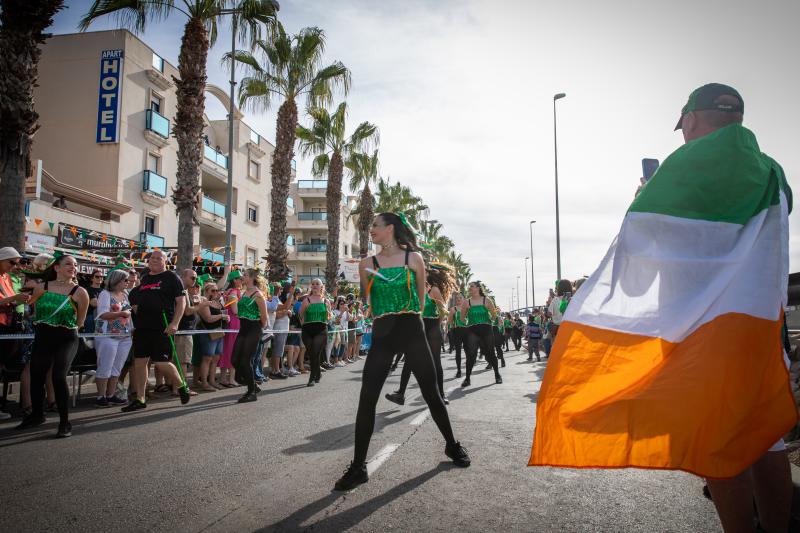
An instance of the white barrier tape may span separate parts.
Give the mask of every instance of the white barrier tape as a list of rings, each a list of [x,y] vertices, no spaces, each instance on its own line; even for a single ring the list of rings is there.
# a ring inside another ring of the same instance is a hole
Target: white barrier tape
[[[221,329],[207,330],[179,330],[174,335],[192,335],[214,333],[237,333],[241,330],[235,329]],[[117,338],[130,337],[132,333],[78,333],[79,338]],[[34,334],[1,334],[0,340],[17,340],[34,339]],[[263,329],[261,334],[268,333],[290,333],[301,334],[302,330],[281,330]],[[342,333],[352,331],[364,330],[364,328],[350,328],[346,329],[329,330],[328,333]]]

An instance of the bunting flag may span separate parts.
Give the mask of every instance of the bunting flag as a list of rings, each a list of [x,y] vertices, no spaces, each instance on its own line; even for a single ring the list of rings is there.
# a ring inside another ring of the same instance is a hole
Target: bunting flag
[[[42,221],[42,219],[36,218],[35,217],[34,221],[37,228],[41,225]]]
[[[55,224],[54,222],[48,222],[49,228],[51,233],[52,233],[54,228]]]
[[[73,226],[69,228],[69,231],[74,235],[72,236],[77,236],[78,231],[76,227],[74,226]]]
[[[102,242],[107,242],[108,236],[107,238],[107,234],[103,233],[105,234],[102,234],[101,239]]]
[[[536,422],[530,465],[587,468],[631,467],[684,470],[704,477],[727,478],[739,474],[757,460],[797,422],[797,411],[789,382],[781,334],[788,279],[789,213],[792,197],[781,166],[760,151],[754,135],[737,123],[685,144],[668,157],[632,203],[618,235],[597,270],[572,298],[559,329],[537,401]]]

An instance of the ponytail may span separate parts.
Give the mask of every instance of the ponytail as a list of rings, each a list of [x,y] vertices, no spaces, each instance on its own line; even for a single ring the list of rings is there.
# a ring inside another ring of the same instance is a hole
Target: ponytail
[[[417,242],[415,233],[408,223],[404,222],[404,218],[397,214],[389,212],[379,213],[379,215],[386,225],[390,225],[394,227],[394,237],[400,247],[407,251],[414,252],[420,250]]]

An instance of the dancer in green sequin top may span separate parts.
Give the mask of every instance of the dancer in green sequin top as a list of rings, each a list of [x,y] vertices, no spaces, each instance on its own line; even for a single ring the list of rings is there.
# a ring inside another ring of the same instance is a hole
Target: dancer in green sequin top
[[[451,352],[455,349],[455,354],[457,369],[456,378],[461,378],[462,374],[461,370],[462,352],[462,348],[466,340],[467,331],[466,328],[467,324],[463,313],[461,307],[464,301],[464,296],[459,292],[454,293],[453,306],[450,310],[449,319]]]
[[[494,370],[496,383],[501,385],[502,381],[498,368],[498,362],[494,352],[493,333],[492,324],[496,311],[494,303],[486,297],[480,282],[470,282],[469,287],[470,297],[464,301],[461,307],[462,314],[467,317],[468,333],[466,341],[467,363],[466,377],[462,383],[462,387],[470,386],[471,382],[471,373],[480,349],[487,361]]]
[[[247,385],[247,391],[236,402],[245,403],[257,401],[257,391],[252,364],[252,358],[257,349],[263,330],[268,324],[268,315],[265,299],[259,287],[265,287],[265,282],[259,270],[251,268],[247,270],[242,278],[244,285],[244,292],[238,302],[237,310],[240,323],[232,353],[231,360],[235,370],[236,380]]]
[[[52,367],[52,378],[60,420],[57,437],[71,437],[71,426],[68,415],[69,397],[66,375],[77,352],[78,346],[78,329],[82,328],[89,305],[89,297],[87,291],[72,282],[77,273],[77,260],[73,257],[58,253],[48,267],[42,272],[28,273],[28,278],[40,278],[46,282],[35,288],[30,303],[35,306],[34,324],[35,334],[30,364],[32,413],[24,418],[19,428],[34,427],[45,422],[43,407],[45,378]]]
[[[361,293],[373,315],[372,344],[364,365],[355,429],[355,441],[353,461],[335,485],[335,490],[347,491],[368,480],[366,458],[375,422],[376,404],[396,353],[405,353],[406,363],[416,376],[423,397],[429,408],[433,419],[446,441],[445,453],[457,466],[468,467],[471,461],[465,450],[455,439],[437,381],[436,369],[420,315],[420,302],[424,301],[426,273],[423,259],[418,249],[414,232],[403,218],[393,213],[382,213],[375,217],[370,230],[371,241],[380,247],[380,254],[362,259],[359,266]]]
[[[321,279],[312,279],[310,292],[304,299],[299,311],[299,315],[301,322],[301,337],[310,360],[310,371],[307,386],[314,386],[320,382],[322,361],[327,342],[327,336],[328,330],[327,325],[330,314],[330,304],[324,297],[325,289]]]

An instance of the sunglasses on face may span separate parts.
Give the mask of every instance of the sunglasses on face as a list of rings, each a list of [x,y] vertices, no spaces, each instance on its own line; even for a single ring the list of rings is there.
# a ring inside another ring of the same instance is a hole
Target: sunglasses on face
[[[20,264],[20,261],[18,260],[7,260],[8,263],[13,266],[16,266]]]
[[[103,279],[104,276],[102,275],[93,275],[95,276],[91,276],[95,279]]]

